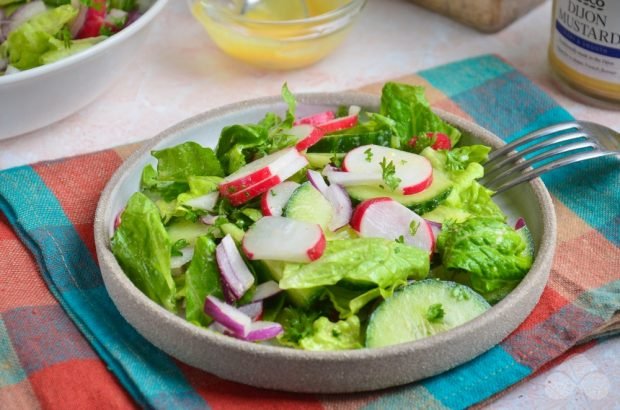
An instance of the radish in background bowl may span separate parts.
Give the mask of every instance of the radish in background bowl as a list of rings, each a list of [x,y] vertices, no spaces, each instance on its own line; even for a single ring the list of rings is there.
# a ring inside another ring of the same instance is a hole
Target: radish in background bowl
[[[38,0],[24,5],[9,16],[2,16],[0,27],[0,41],[6,41],[0,50],[0,72],[7,70],[0,78],[0,139],[10,138],[42,127],[62,119],[84,107],[109,87],[123,72],[146,40],[150,24],[166,4],[168,0],[138,0],[140,14],[132,12],[122,17],[126,22],[120,31],[114,33],[110,28],[120,17],[111,12],[103,14],[103,7],[83,7],[81,1],[76,1],[78,13],[66,26],[66,30],[80,50],[56,61],[53,57],[48,64],[21,62],[14,65],[21,66],[22,70],[12,64],[16,61],[15,55],[25,50],[17,40],[7,52],[7,44],[11,37],[10,31],[18,30],[20,26],[45,9],[45,4]],[[94,43],[82,49],[82,41]],[[65,36],[55,36],[62,42]],[[98,34],[111,35],[106,37]]]

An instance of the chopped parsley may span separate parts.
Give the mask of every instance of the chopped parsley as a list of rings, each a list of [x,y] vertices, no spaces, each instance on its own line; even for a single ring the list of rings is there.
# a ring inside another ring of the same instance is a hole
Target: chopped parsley
[[[387,161],[387,158],[384,157],[380,164],[382,171],[382,178],[386,185],[393,191],[397,188],[402,179],[396,177],[396,168],[393,161]]]
[[[188,241],[184,239],[180,239],[174,243],[171,248],[171,256],[182,256],[183,254],[181,250],[189,245]]]
[[[373,154],[371,148],[369,148],[364,151],[365,156],[365,160],[368,162],[371,162],[372,160]]]
[[[443,309],[442,304],[432,304],[434,305],[430,305],[426,313],[426,318],[429,322],[436,323],[442,321],[446,312]]]
[[[394,240],[398,243],[404,244],[404,237],[405,236],[401,235],[399,237]]]
[[[416,220],[412,220],[409,226],[409,231],[412,236],[414,236],[416,233],[420,225],[420,222]]]

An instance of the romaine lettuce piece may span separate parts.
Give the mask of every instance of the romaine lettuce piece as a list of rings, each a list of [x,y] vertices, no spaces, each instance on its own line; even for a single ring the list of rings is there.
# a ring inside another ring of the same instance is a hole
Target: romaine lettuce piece
[[[460,138],[461,134],[459,130],[445,122],[431,110],[430,105],[424,95],[425,87],[389,82],[383,86],[381,99],[380,114],[387,116],[396,122],[395,126],[400,137],[400,149],[410,149],[408,143],[412,137],[426,136],[427,132],[447,134],[453,147]],[[424,148],[423,144],[416,144],[413,150],[418,153]]]
[[[173,147],[151,152],[153,156],[158,159],[157,168],[157,180],[164,181],[187,182],[190,176],[223,176],[223,171],[220,162],[211,148],[206,148],[195,142],[189,141]]]
[[[4,53],[8,55],[10,64],[18,69],[23,70],[33,68],[43,64],[42,57],[46,52],[57,49],[54,42],[56,35],[71,21],[77,16],[78,10],[70,5],[63,5],[39,14],[33,17],[20,25],[13,31],[9,35],[3,46],[5,49]]]
[[[322,286],[333,285],[343,280],[364,285],[376,285],[382,288],[388,288],[409,278],[414,279],[422,279],[426,277],[429,271],[429,261],[428,252],[403,244],[381,238],[359,238],[328,241],[324,254],[316,261],[306,264],[287,264],[279,284],[282,289],[298,289]]]
[[[303,338],[299,342],[299,346],[303,349],[317,351],[336,350],[357,349],[362,347],[360,324],[358,316],[351,316],[345,320],[342,320],[335,323],[324,317],[319,318],[312,324],[312,334]]]
[[[472,287],[476,291],[492,302],[497,300],[517,286],[532,265],[533,256],[524,237],[507,224],[496,218],[472,217],[461,223],[446,223],[437,239],[437,247],[445,270],[455,270],[461,273],[450,278]]]
[[[111,241],[111,249],[122,268],[132,282],[147,296],[170,311],[176,311],[175,300],[176,287],[171,274],[170,260],[171,256],[171,241],[161,221],[159,211],[155,204],[144,194],[137,192],[131,196],[121,216],[121,221]]]
[[[221,300],[224,298],[219,277],[219,272],[215,256],[216,243],[207,236],[202,236],[196,240],[193,257],[185,274],[186,293],[185,302],[186,300],[185,309],[186,320],[197,325],[207,326],[212,322],[212,318],[204,313],[204,306],[205,300],[208,295],[212,295]]]
[[[328,296],[334,307],[340,314],[340,318],[346,318],[356,314],[365,306],[369,303],[382,295],[381,290],[377,287],[367,290],[354,290],[339,286],[329,286],[326,290]]]
[[[97,37],[93,37],[76,40],[73,40],[68,43],[54,38],[50,38],[50,50],[42,54],[39,61],[43,64],[48,64],[59,60],[83,51],[104,40],[108,37],[104,36],[99,36]]]

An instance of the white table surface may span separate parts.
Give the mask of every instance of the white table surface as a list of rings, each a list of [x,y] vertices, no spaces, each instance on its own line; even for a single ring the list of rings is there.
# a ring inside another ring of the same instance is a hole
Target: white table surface
[[[345,90],[411,73],[455,60],[486,53],[498,53],[545,89],[576,117],[598,122],[620,130],[620,113],[598,109],[573,101],[560,93],[550,79],[546,55],[550,27],[551,3],[547,2],[500,33],[490,35],[480,33],[402,0],[370,0],[360,20],[343,46],[325,60],[311,67],[291,72],[269,72],[244,66],[219,52],[190,14],[185,1],[171,0],[152,31],[147,47],[137,52],[135,61],[124,77],[96,101],[71,117],[40,130],[0,142],[0,169],[91,152],[146,139],[173,124],[192,115],[221,105],[254,97],[278,94],[282,83],[286,81],[294,92]],[[620,337],[602,343],[523,383],[492,404],[491,408],[593,408],[620,409]]]

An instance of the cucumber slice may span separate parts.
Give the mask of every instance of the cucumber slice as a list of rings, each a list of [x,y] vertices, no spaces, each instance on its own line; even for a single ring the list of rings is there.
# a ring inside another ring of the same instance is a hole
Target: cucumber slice
[[[366,128],[353,127],[354,128],[325,135],[321,140],[309,148],[307,152],[314,153],[345,153],[357,147],[371,144],[389,147],[392,137],[392,131],[386,128],[382,129],[369,130]]]
[[[433,181],[431,185],[423,191],[412,195],[403,195],[393,191],[376,186],[351,186],[345,187],[351,198],[357,201],[363,201],[369,199],[380,197],[389,197],[411,209],[419,215],[421,215],[434,209],[449,196],[452,187],[452,183],[446,175],[435,169],[433,172]]]
[[[333,212],[332,207],[328,200],[309,182],[305,182],[296,189],[291,196],[284,209],[283,215],[289,218],[312,223],[319,224],[325,230],[331,219]]]
[[[302,308],[308,308],[318,300],[323,293],[324,287],[314,287],[316,288],[294,289],[286,289],[284,291],[291,303],[296,306]],[[281,280],[286,263],[281,261],[265,260],[254,260],[250,262],[256,269],[259,276],[263,280],[274,280],[278,282]]]
[[[201,223],[196,223],[186,220],[179,220],[165,227],[172,244],[181,239],[186,239],[192,246],[198,237],[207,234],[211,231],[210,227]]]
[[[346,154],[342,153],[306,153],[305,156],[308,161],[311,168],[321,170],[327,165],[331,163],[334,158],[342,160]]]
[[[428,279],[407,286],[380,304],[370,317],[366,335],[366,347],[381,347],[418,340],[451,329],[469,321],[488,310],[490,306],[484,298],[466,286],[452,282]]]

